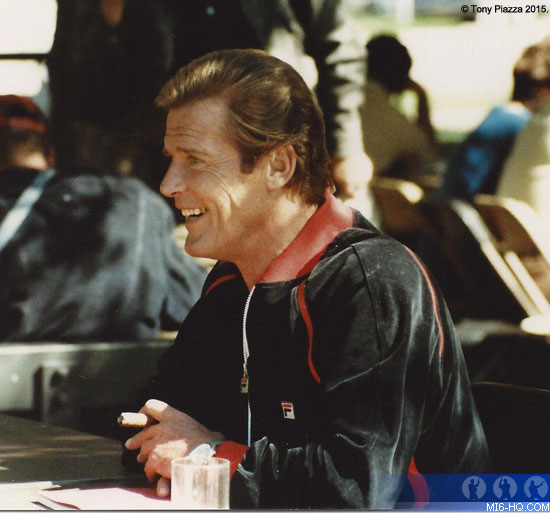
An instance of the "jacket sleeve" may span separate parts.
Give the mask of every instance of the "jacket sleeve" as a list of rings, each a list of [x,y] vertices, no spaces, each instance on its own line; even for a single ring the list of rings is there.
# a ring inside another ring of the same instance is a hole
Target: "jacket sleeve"
[[[312,364],[318,376],[320,390],[315,425],[310,426],[311,439],[302,447],[278,447],[265,438],[252,443],[233,479],[231,491],[232,507],[392,508],[400,495],[409,467],[426,432],[425,446],[430,447],[432,431],[434,444],[430,449],[437,461],[444,461],[439,470],[457,472],[474,470],[468,461],[478,448],[480,459],[486,450],[482,433],[475,432],[475,415],[463,362],[455,346],[441,352],[446,337],[451,336],[452,328],[448,316],[438,311],[442,305],[413,258],[392,244],[387,251],[380,248],[387,261],[372,254],[367,269],[355,248],[346,252],[334,269],[320,267],[314,272],[327,273],[326,279],[309,280],[306,286],[306,299],[313,326]],[[436,468],[427,460],[423,472],[431,472]],[[452,338],[446,342],[452,346],[457,342]]]
[[[318,73],[318,84],[316,90],[319,101],[325,116],[328,149],[331,156],[344,158],[363,150],[360,114],[360,110],[364,97],[365,71],[365,50],[358,36],[358,29],[341,0],[312,0],[305,2],[300,1],[293,2],[293,7],[304,29],[304,41],[305,51],[314,59]]]

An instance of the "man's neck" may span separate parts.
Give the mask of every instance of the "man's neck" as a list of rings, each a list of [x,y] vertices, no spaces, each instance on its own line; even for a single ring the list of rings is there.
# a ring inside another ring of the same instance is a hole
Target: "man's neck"
[[[252,241],[253,251],[249,251],[245,258],[238,262],[234,262],[240,270],[246,284],[250,290],[256,284],[269,266],[294,240],[316,211],[319,206],[304,203],[300,200],[283,200],[275,204],[268,221],[264,225],[262,230],[257,231],[256,240]]]

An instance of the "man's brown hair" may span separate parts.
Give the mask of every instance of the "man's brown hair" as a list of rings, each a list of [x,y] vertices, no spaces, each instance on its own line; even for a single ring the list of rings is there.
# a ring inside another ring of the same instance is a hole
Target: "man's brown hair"
[[[156,98],[156,105],[167,110],[196,101],[215,97],[225,100],[229,113],[229,131],[242,155],[242,172],[250,172],[259,157],[282,145],[292,145],[297,155],[296,169],[288,186],[299,193],[308,203],[322,203],[326,189],[333,186],[329,168],[330,162],[325,140],[325,129],[322,113],[313,94],[299,74],[288,64],[260,50],[225,50],[209,53],[193,61],[181,69],[167,83]]]
[[[517,62],[514,67],[514,84],[513,99],[521,101],[531,100],[537,97],[539,86],[550,87],[550,36],[526,48]]]

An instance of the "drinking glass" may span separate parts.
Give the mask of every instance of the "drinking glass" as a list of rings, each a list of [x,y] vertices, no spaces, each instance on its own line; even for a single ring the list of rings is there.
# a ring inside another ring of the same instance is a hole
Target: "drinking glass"
[[[202,458],[190,457],[188,456],[172,460],[171,497],[171,504],[179,509],[229,509],[229,496],[230,468],[228,460],[214,457]]]

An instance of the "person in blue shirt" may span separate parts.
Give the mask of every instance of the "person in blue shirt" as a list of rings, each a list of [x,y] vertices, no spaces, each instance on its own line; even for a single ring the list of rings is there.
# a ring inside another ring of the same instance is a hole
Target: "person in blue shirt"
[[[507,104],[494,107],[478,127],[465,138],[455,149],[450,158],[439,192],[441,196],[449,198],[458,198],[471,201],[476,194],[480,193],[491,194],[495,193],[500,174],[513,146],[517,136],[531,118],[531,108],[536,95],[536,90],[533,86],[535,79],[531,70],[523,67],[520,59],[514,68],[514,86],[511,101]]]

